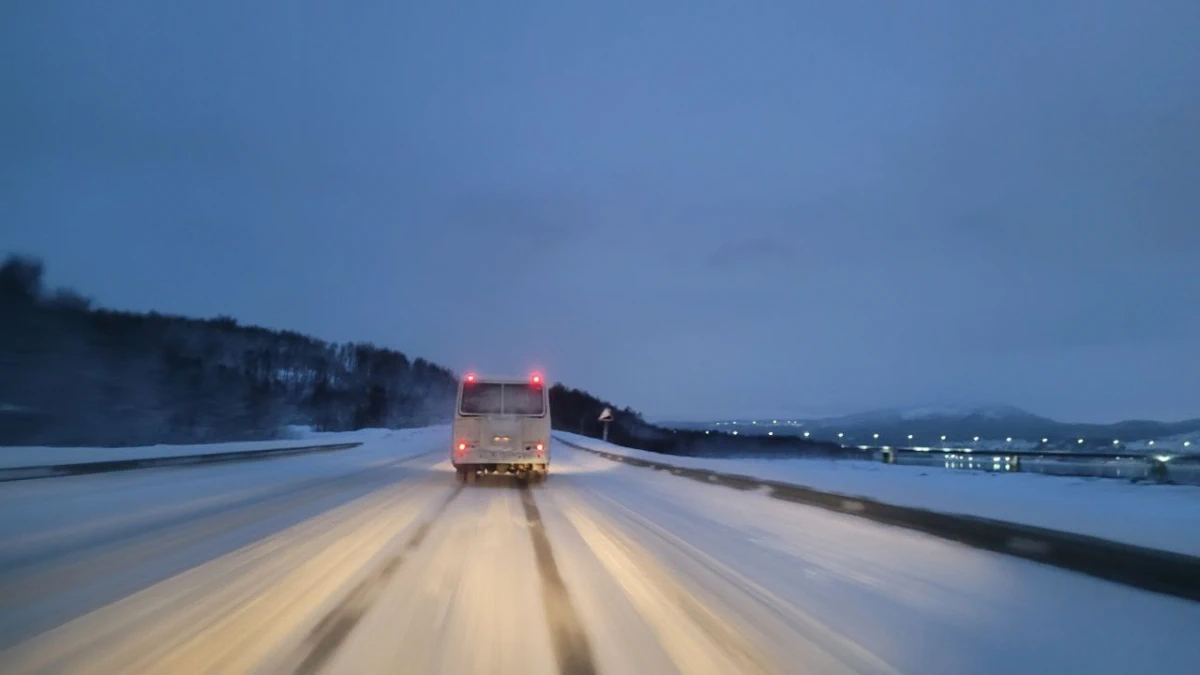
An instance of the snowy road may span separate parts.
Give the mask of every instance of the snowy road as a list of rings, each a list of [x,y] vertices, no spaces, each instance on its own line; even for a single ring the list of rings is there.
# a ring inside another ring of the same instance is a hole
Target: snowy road
[[[398,433],[336,455],[214,467],[155,470],[0,485],[0,672],[163,673],[842,673],[1194,673],[1200,663],[1200,644],[1194,638],[1200,606],[838,514],[618,464],[558,444],[550,481],[523,490],[503,479],[460,488],[441,452],[445,431]]]

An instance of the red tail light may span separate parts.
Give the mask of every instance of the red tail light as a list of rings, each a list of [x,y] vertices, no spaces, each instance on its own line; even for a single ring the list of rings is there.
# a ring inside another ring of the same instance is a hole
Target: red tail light
[[[538,453],[541,453],[544,449],[544,444],[540,442],[536,444],[535,448]]]
[[[466,452],[468,445],[464,442],[459,442],[457,446],[457,451],[461,454]]]
[[[542,384],[543,379],[541,374],[535,373],[531,377],[531,381],[533,385],[538,386]]]
[[[470,373],[465,376],[465,381],[468,383],[474,383],[476,380],[476,376],[474,373]]]

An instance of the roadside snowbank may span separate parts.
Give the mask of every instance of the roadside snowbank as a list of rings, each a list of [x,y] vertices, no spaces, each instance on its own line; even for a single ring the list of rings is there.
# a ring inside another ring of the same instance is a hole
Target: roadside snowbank
[[[161,445],[130,447],[53,447],[26,446],[0,447],[0,469],[137,459],[172,457],[262,450],[355,442],[364,443],[394,435],[405,436],[410,433],[443,433],[449,435],[448,426],[395,430],[387,429],[366,429],[348,432],[312,432],[294,433],[292,438],[279,440],[183,445]]]
[[[1114,479],[1063,477],[1016,473],[1005,474],[951,470],[860,461],[807,459],[719,459],[680,457],[630,449],[586,437],[559,432],[557,436],[584,447],[683,467],[700,468],[796,484],[818,490],[868,498],[882,502],[1019,523],[1082,534],[1159,549],[1200,556],[1200,487],[1134,484]]]

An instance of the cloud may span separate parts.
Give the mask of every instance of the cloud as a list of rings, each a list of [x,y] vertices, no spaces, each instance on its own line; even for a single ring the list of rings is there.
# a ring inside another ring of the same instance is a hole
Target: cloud
[[[586,210],[573,200],[562,195],[529,193],[497,190],[451,196],[442,209],[444,225],[457,228],[487,230],[498,229],[511,236],[528,239],[561,241],[578,229],[588,226],[590,218]]]
[[[734,241],[720,246],[709,256],[707,261],[710,266],[722,269],[744,268],[767,264],[775,264],[795,261],[799,252],[789,243],[773,236],[760,236]]]

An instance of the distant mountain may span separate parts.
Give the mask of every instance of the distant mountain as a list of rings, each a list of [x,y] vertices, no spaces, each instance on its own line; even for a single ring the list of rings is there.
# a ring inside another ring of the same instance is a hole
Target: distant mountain
[[[838,417],[826,418],[808,421],[810,425],[825,426],[837,426],[886,425],[919,423],[928,421],[938,423],[985,420],[990,420],[1002,423],[1054,423],[1054,421],[1012,406],[999,405],[975,407],[931,406],[911,408],[900,408],[882,409]]]
[[[663,423],[674,428],[737,430],[740,435],[795,435],[807,433],[814,439],[835,439],[840,432],[842,442],[849,444],[912,446],[967,445],[978,441],[985,446],[1013,438],[1012,447],[1040,446],[1045,438],[1046,446],[1064,449],[1092,449],[1112,446],[1115,439],[1127,447],[1153,447],[1147,441],[1157,439],[1177,446],[1189,441],[1192,447],[1200,448],[1200,418],[1174,423],[1137,420],[1106,424],[1066,423],[1037,415],[1013,406],[994,405],[970,407],[937,406],[883,409],[836,417],[809,419],[743,419],[714,422],[685,422]]]

